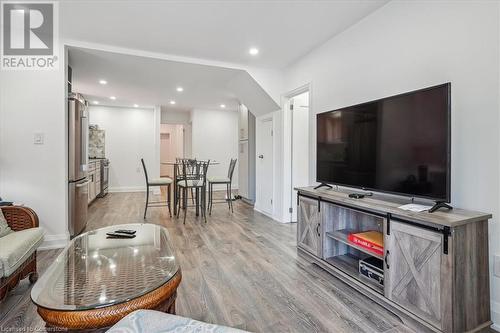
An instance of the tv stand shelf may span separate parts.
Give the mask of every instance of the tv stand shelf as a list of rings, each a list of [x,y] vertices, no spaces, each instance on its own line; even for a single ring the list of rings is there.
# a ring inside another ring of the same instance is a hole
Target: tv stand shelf
[[[346,254],[324,259],[328,262],[328,263],[342,270],[346,274],[350,275],[352,278],[356,279],[370,287],[375,291],[383,295],[383,287],[360,274],[358,270],[358,263],[361,258],[355,256],[351,254]]]
[[[361,293],[399,315],[402,320],[416,331],[422,331],[422,324],[429,330],[440,332],[469,332],[478,331],[491,325],[489,298],[488,220],[491,214],[456,209],[432,213],[424,212],[418,213],[401,210],[399,206],[408,202],[389,201],[377,196],[360,199],[349,198],[348,193],[330,189],[298,188],[298,201],[297,247],[299,255],[341,279]],[[384,236],[384,255],[375,254],[349,241],[348,236],[351,232],[378,231]],[[359,261],[371,256],[383,261],[384,286],[358,273]]]
[[[330,232],[325,232],[326,236],[342,243],[366,254],[377,258],[383,260],[385,256],[377,254],[365,249],[362,247],[355,244],[354,244],[348,240],[348,235],[351,233],[356,232],[359,230],[349,229],[340,229],[342,230],[338,230]]]

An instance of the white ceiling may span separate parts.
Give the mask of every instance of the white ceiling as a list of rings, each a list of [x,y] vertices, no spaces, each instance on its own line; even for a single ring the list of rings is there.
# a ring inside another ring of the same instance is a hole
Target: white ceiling
[[[64,1],[60,3],[61,34],[64,38],[152,52],[207,59],[261,67],[283,68],[385,4],[388,0],[270,1],[235,1],[227,0],[211,1],[92,1]],[[260,51],[259,56],[253,57],[248,54],[248,48],[256,46]]]
[[[156,105],[166,106],[166,110],[186,111],[194,109],[221,109],[220,104],[226,104],[226,110],[236,110],[240,101],[256,111],[266,112],[273,111],[278,107],[267,94],[253,79],[246,71],[226,68],[120,54],[88,49],[70,47],[69,52],[69,63],[73,71],[73,90],[83,94],[89,102],[98,101],[100,105],[131,107],[136,103],[140,107],[152,107]],[[107,80],[107,85],[98,84],[101,79]],[[184,88],[183,92],[176,92],[178,85]],[[111,100],[109,96],[115,96],[117,100]],[[175,101],[175,105],[170,104],[171,99]]]

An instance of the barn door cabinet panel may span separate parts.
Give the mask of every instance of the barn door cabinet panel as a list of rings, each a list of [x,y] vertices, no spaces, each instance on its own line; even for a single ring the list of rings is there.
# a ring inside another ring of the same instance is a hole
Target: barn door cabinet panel
[[[414,213],[397,209],[401,204],[374,198],[367,198],[359,200],[349,198],[347,193],[331,190],[318,190],[309,187],[297,189],[299,193],[298,206],[299,210],[297,231],[298,251],[300,255],[338,277],[369,298],[396,313],[408,325],[418,331],[423,329],[439,332],[477,332],[491,325],[489,291],[488,221],[492,214],[455,209],[448,211]],[[384,236],[384,255],[376,255],[346,240],[349,233],[369,230],[380,231]],[[383,268],[383,284],[367,279],[358,272],[358,263],[370,256],[378,257]]]
[[[386,265],[385,270],[385,293],[387,298],[423,318],[438,328],[442,329],[442,311],[448,305],[443,298],[448,294],[445,289],[452,289],[452,274],[451,267],[447,265],[448,255],[443,254],[443,234],[438,232],[424,229],[405,223],[390,221],[390,234],[385,236]],[[443,275],[443,281],[440,280]]]
[[[297,240],[298,246],[312,254],[321,257],[322,255],[321,232],[320,206],[318,200],[302,196],[299,196],[298,201],[298,213],[297,236]]]

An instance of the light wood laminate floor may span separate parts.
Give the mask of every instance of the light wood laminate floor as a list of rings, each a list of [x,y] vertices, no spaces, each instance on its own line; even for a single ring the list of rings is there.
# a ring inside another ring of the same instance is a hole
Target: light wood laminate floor
[[[194,215],[193,208],[189,210],[186,226],[182,224],[182,219],[170,218],[165,207],[149,209],[146,222],[164,225],[169,230],[183,274],[183,279],[178,290],[177,314],[208,322],[260,332],[412,332],[395,315],[376,304],[321,269],[304,261],[296,253],[296,224],[280,224],[261,214],[254,211],[252,207],[236,200],[232,215],[224,204],[215,205],[207,224]],[[90,208],[87,230],[123,223],[143,223],[144,193],[115,193],[94,202]],[[12,329],[29,327],[30,331],[44,331],[44,324],[30,300],[30,286],[27,280],[22,282],[0,306],[0,333]],[[39,271],[41,274],[61,250],[39,251]]]

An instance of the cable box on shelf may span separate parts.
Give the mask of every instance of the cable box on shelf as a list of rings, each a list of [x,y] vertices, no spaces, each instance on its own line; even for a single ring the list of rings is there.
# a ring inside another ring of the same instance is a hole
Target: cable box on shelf
[[[367,257],[369,258],[359,260],[359,273],[365,277],[369,279],[373,280],[377,283],[382,286],[384,285],[384,280],[383,261],[375,257]]]

